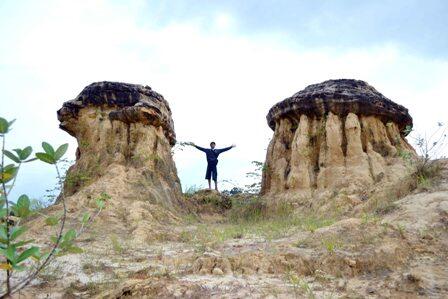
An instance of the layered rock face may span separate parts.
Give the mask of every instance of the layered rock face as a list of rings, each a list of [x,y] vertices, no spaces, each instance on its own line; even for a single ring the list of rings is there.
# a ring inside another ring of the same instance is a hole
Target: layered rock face
[[[181,188],[175,165],[172,158],[171,148],[176,142],[173,122],[168,102],[159,94],[154,91],[148,86],[111,82],[98,82],[85,87],[81,93],[73,100],[65,102],[57,114],[60,122],[60,128],[66,131],[77,139],[78,145],[76,163],[69,169],[65,184],[66,195],[76,194],[81,190],[87,189],[92,193],[105,192],[120,200],[126,200],[128,206],[134,205],[136,199],[141,202],[161,205],[174,211],[179,205],[181,200]],[[80,203],[75,203],[69,197],[68,202],[75,205]]]
[[[332,192],[342,190],[352,193],[360,192],[375,183],[399,181],[405,174],[409,172],[405,157],[412,157],[416,153],[404,137],[412,126],[412,119],[406,108],[391,101],[365,82],[357,80],[340,79],[312,85],[273,106],[267,116],[268,125],[275,131],[267,151],[266,166],[263,175],[262,194],[289,194],[309,196],[318,191]]]

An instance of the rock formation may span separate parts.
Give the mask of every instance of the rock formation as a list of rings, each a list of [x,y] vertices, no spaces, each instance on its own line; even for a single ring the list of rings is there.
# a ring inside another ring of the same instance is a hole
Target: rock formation
[[[181,188],[171,150],[176,141],[171,111],[166,100],[148,86],[111,82],[98,82],[88,86],[73,100],[67,101],[57,113],[61,128],[77,139],[78,147],[76,154],[76,162],[68,171],[65,184],[66,201],[72,211],[89,206],[98,194],[108,193],[112,198],[108,213],[122,214],[133,233],[134,238],[146,239],[155,221],[171,219],[176,216],[165,214],[177,211],[182,202]],[[109,215],[114,219],[109,221],[116,222],[117,215]],[[157,211],[161,212],[156,216]]]
[[[262,186],[262,194],[287,194],[309,196],[318,191],[326,193],[343,190],[349,193],[359,192],[380,181],[387,182],[399,181],[406,172],[406,162],[402,157],[416,155],[413,149],[404,138],[412,126],[412,119],[406,108],[391,101],[365,82],[357,80],[340,79],[312,85],[273,106],[267,116],[268,125],[274,130],[274,135],[268,148]]]
[[[200,191],[179,200],[180,188],[170,151],[175,139],[169,108],[163,98],[148,87],[116,83],[96,83],[86,88],[75,100],[67,102],[59,112],[62,128],[77,138],[79,146],[76,164],[69,171],[66,182],[67,217],[64,231],[77,230],[76,244],[84,253],[57,255],[25,290],[19,294],[20,298],[282,298],[328,297],[347,298],[448,298],[448,160],[438,160],[439,172],[429,188],[416,189],[410,194],[403,177],[414,153],[404,138],[406,126],[413,125],[406,109],[387,100],[364,82],[343,79],[315,85],[274,107],[268,117],[275,132],[269,149],[263,183],[264,197],[243,194],[223,196],[213,191]],[[24,234],[45,252],[53,244],[49,240],[61,227],[49,225],[47,217],[61,217],[63,205],[59,203],[38,211],[23,223],[29,228]],[[104,192],[111,196],[100,214],[94,200]],[[14,272],[13,283],[35,271],[35,266],[27,270]],[[271,211],[269,204],[291,200],[290,204]],[[347,194],[371,187],[366,201],[359,194]],[[87,213],[95,218],[85,226],[79,222]],[[291,201],[300,193],[314,196]],[[328,190],[339,194],[328,198],[324,193]],[[177,206],[190,213],[176,213]]]

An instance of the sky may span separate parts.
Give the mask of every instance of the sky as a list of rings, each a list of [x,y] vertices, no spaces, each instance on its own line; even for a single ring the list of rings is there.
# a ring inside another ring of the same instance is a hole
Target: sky
[[[252,170],[251,161],[264,161],[266,149],[272,134],[264,118],[271,106],[309,85],[329,79],[350,78],[365,80],[390,99],[407,107],[414,120],[415,129],[420,132],[432,131],[438,121],[448,122],[446,91],[448,83],[448,1],[381,0],[377,1],[198,1],[179,0],[163,1],[117,1],[95,0],[59,1],[49,0],[0,0],[0,117],[17,120],[7,140],[7,148],[30,146],[39,151],[42,140],[55,145],[70,143],[68,158],[73,160],[76,147],[75,139],[59,129],[56,113],[64,101],[75,98],[87,84],[98,81],[118,81],[148,85],[164,96],[171,106],[178,141],[191,141],[206,147],[213,140],[220,148],[234,143],[238,146],[220,157],[219,178],[234,183],[223,183],[223,188],[249,183],[245,174]],[[23,166],[13,196],[25,193],[34,198],[41,198],[55,183],[55,171],[51,166],[36,162]],[[183,188],[204,185],[205,159],[202,153],[191,147],[175,153],[175,160]]]

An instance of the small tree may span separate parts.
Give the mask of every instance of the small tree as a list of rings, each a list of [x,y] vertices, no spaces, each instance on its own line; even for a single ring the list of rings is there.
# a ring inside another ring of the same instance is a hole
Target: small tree
[[[408,135],[415,147],[418,155],[419,156],[416,163],[416,173],[419,184],[424,186],[429,184],[429,180],[435,177],[439,174],[441,169],[437,160],[443,157],[446,153],[445,151],[447,147],[447,136],[448,126],[439,121],[436,127],[431,134],[423,134],[413,131],[410,127],[406,128]]]
[[[261,189],[262,171],[264,167],[264,163],[259,161],[252,161],[251,164],[253,165],[254,169],[253,171],[246,173],[246,176],[254,181],[250,184],[247,184],[244,189],[245,189],[245,192],[252,193],[259,193]]]
[[[63,189],[63,179],[58,165],[68,149],[68,144],[63,144],[56,149],[47,142],[42,143],[43,151],[36,153],[34,158],[30,158],[33,150],[30,146],[21,149],[17,148],[10,151],[6,149],[6,136],[10,133],[13,122],[0,117],[0,137],[2,138],[0,176],[1,187],[0,192],[0,269],[6,272],[5,288],[1,290],[0,298],[8,297],[28,286],[55,256],[68,252],[77,253],[82,252],[82,249],[74,245],[74,240],[83,232],[85,228],[103,209],[105,201],[111,197],[103,193],[97,200],[98,212],[92,217],[85,212],[81,220],[81,227],[78,232],[74,229],[64,230],[67,211]],[[14,204],[9,198],[11,191],[14,187],[21,165],[39,160],[54,166],[57,176],[61,200],[63,212],[61,217],[50,216],[46,218],[46,224],[52,226],[60,224],[56,235],[49,237],[53,244],[50,248],[42,250],[32,244],[34,240],[24,238],[24,234],[27,230],[26,226],[20,223],[33,213],[30,198],[26,195],[21,195]],[[15,271],[29,270],[26,276],[13,285],[11,279]],[[6,157],[13,162],[9,164],[6,163]]]
[[[229,195],[234,195],[242,193],[257,194],[260,192],[261,188],[262,172],[264,167],[264,163],[259,161],[250,161],[253,166],[253,170],[246,173],[246,177],[252,181],[241,188],[241,185],[231,180],[223,180],[223,182],[233,185],[232,190],[224,190],[223,193]]]

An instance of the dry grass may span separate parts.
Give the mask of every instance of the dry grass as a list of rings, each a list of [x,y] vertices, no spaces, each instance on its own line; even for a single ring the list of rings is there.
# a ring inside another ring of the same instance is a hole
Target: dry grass
[[[417,183],[417,188],[422,191],[426,191],[430,190],[433,186],[437,184],[442,177],[442,175],[444,168],[440,160],[432,160],[426,161],[423,159],[419,159],[416,164],[417,164],[417,170],[415,176]]]
[[[227,217],[224,221],[217,223],[197,223],[196,229],[182,232],[180,235],[180,241],[209,246],[213,246],[231,239],[254,238],[262,238],[267,240],[271,240],[289,236],[295,232],[304,230],[312,232],[319,228],[333,224],[334,220],[325,218],[310,214],[307,215],[294,213],[289,205],[283,205],[279,206],[274,209],[268,209],[263,201],[255,196],[241,201],[232,203],[232,207],[227,213]]]

